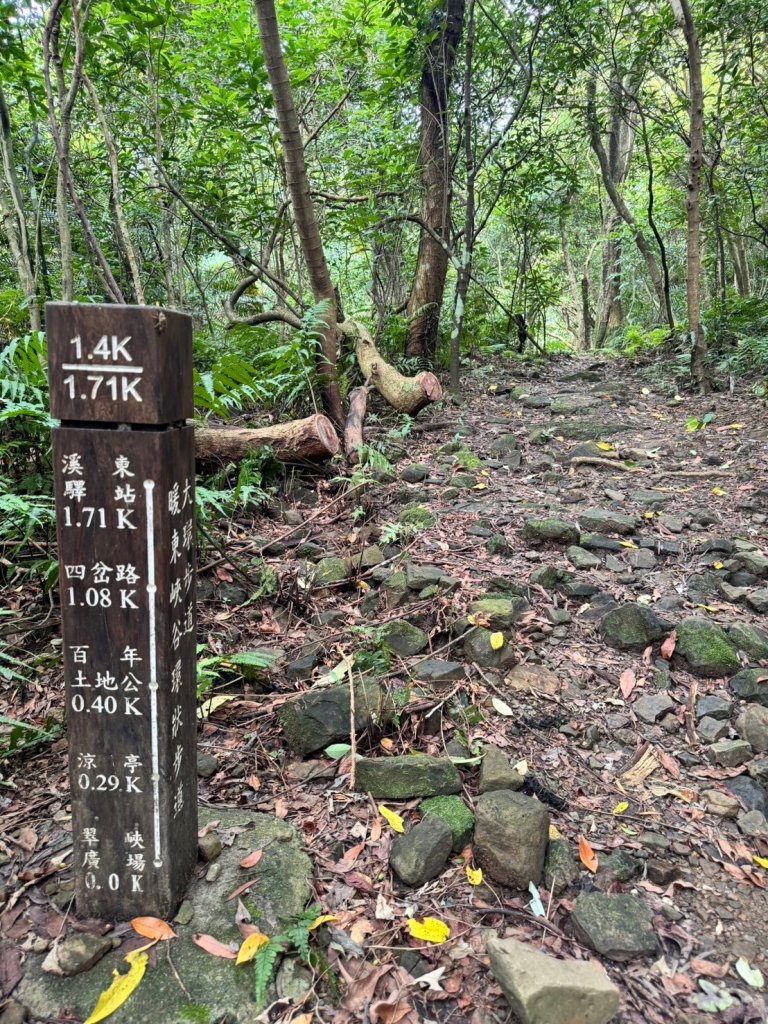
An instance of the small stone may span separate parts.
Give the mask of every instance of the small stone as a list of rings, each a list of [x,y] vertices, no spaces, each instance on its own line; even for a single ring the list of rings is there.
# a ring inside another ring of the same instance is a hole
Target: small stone
[[[70,977],[88,970],[113,948],[111,936],[100,936],[88,933],[79,933],[70,936],[57,945],[53,947],[42,963],[42,970],[54,974]]]
[[[743,740],[722,740],[712,745],[709,749],[709,754],[713,762],[724,767],[734,767],[743,764],[751,758],[752,752],[750,744]]]
[[[646,863],[646,872],[648,880],[655,885],[666,887],[673,881],[680,876],[680,871],[677,865],[671,862],[655,858],[651,858]]]
[[[315,584],[321,587],[347,580],[349,576],[349,569],[345,560],[334,556],[328,556],[321,559],[314,567],[312,574],[312,578]]]
[[[530,543],[539,544],[549,542],[568,544],[579,544],[580,533],[576,525],[554,518],[541,520],[526,520],[523,527],[523,537]]]
[[[369,569],[379,565],[386,560],[384,554],[379,545],[370,545],[365,547],[360,555],[354,557],[353,561],[355,565],[363,569]]]
[[[480,771],[479,792],[482,793],[500,790],[519,790],[523,784],[523,778],[510,764],[508,757],[500,748],[492,745],[485,745],[483,752],[483,758]]]
[[[491,938],[487,944],[492,974],[501,987],[513,1011],[522,1024],[606,1024],[616,1013],[619,1007],[619,991],[602,970],[584,961],[562,960],[535,950],[531,945],[511,938]]]
[[[603,876],[611,885],[614,881],[627,882],[639,874],[641,867],[641,862],[636,858],[620,849],[601,859],[597,877]]]
[[[650,489],[640,489],[630,493],[629,497],[631,501],[652,508],[657,508],[669,503],[674,500],[672,495],[662,491]]]
[[[491,631],[483,628],[475,628],[468,633],[463,645],[463,653],[465,658],[483,668],[500,668],[515,662],[515,656],[513,648],[506,640],[501,648],[495,650],[491,644]]]
[[[628,564],[634,568],[639,569],[650,569],[655,567],[656,563],[656,557],[650,549],[645,548],[629,549],[625,556]]]
[[[463,801],[460,796],[452,796],[439,796],[427,799],[421,802],[419,809],[423,816],[432,815],[439,817],[447,824],[451,831],[453,839],[452,851],[459,854],[471,839],[474,829],[475,817]],[[462,756],[468,756],[466,750]]]
[[[602,564],[600,558],[588,551],[578,546],[569,546],[566,552],[567,558],[576,569],[589,570],[599,568]]]
[[[642,649],[667,635],[669,629],[655,614],[651,609],[639,604],[625,604],[608,612],[601,621],[601,633],[604,641],[611,646],[621,650],[637,648]]]
[[[212,777],[219,769],[219,763],[216,757],[211,754],[201,751],[197,752],[197,761],[196,770],[198,777],[206,779]]]
[[[692,617],[683,620],[677,628],[676,654],[684,658],[692,671],[706,677],[718,677],[727,675],[739,669],[740,663],[735,649],[720,626],[703,618]]]
[[[488,538],[486,545],[486,549],[489,555],[499,555],[510,554],[514,551],[512,546],[505,536],[498,534],[494,534]]]
[[[296,659],[289,664],[286,669],[286,676],[289,681],[305,681],[311,679],[315,668],[319,663],[318,654],[312,653]]]
[[[753,810],[748,812],[744,812],[738,815],[737,820],[738,827],[742,834],[749,836],[758,836],[768,834],[768,821],[763,813],[757,810]]]
[[[728,686],[737,697],[751,703],[757,703],[768,707],[768,669],[761,669],[744,669],[729,680]]]
[[[619,553],[625,550],[622,546],[621,542],[615,539],[598,534],[585,533],[581,535],[579,543],[581,547],[590,550],[596,550],[614,552]]]
[[[564,625],[571,622],[572,618],[569,612],[564,609],[551,606],[547,606],[544,610],[544,615],[548,622],[554,625]]]
[[[549,830],[549,815],[545,806],[538,801],[523,794],[506,790],[482,794],[477,800],[474,851],[478,864],[496,881],[517,889],[526,889],[531,881],[538,884],[541,880]]]
[[[192,920],[194,916],[194,906],[191,900],[185,898],[182,902],[174,918],[173,919],[175,923],[181,926],[188,925]]]
[[[356,789],[360,792],[368,792],[375,798],[399,800],[459,793],[461,789],[461,779],[457,768],[449,758],[418,755],[406,755],[386,758],[358,758],[356,765]]]
[[[765,577],[768,573],[768,556],[765,555],[755,550],[741,550],[738,555],[738,561],[741,565],[743,569],[757,577]],[[737,549],[741,542],[737,541],[736,543]]]
[[[440,816],[429,815],[406,833],[398,836],[393,841],[390,858],[390,865],[401,881],[410,886],[420,886],[438,875],[443,869],[451,853],[453,842],[452,830]]]
[[[736,720],[736,729],[741,738],[747,741],[755,752],[760,753],[768,752],[768,709],[759,704],[748,704],[748,706]]]
[[[706,716],[699,721],[696,728],[697,734],[701,742],[705,744],[713,744],[727,737],[730,727],[728,722],[710,717]]]
[[[563,839],[549,841],[545,858],[544,871],[544,885],[548,891],[553,891],[555,895],[560,895],[569,887],[578,883],[580,872],[569,843]]]
[[[399,517],[399,521],[405,525],[411,527],[416,530],[430,528],[436,525],[437,520],[435,515],[424,504],[414,503],[403,509]]]
[[[762,589],[753,592],[747,595],[746,602],[757,612],[762,614],[768,612],[768,589]]]
[[[388,623],[383,626],[380,633],[382,641],[391,651],[402,657],[409,657],[417,654],[425,648],[429,641],[429,637],[423,630],[404,620],[400,619]]]
[[[506,630],[515,624],[530,607],[527,601],[523,598],[486,597],[473,602],[468,609],[471,616],[487,618],[489,627],[493,630]]]
[[[419,663],[413,670],[413,677],[420,681],[435,684],[449,683],[461,680],[465,677],[466,671],[464,664],[460,662],[446,661],[439,659],[428,659]]]
[[[223,846],[221,839],[215,832],[209,832],[198,839],[198,851],[203,860],[210,863],[216,860],[222,852]]]
[[[444,570],[439,567],[430,565],[418,565],[408,562],[405,567],[405,575],[408,588],[412,590],[420,591],[426,587],[435,584],[439,584],[445,575]]]
[[[697,699],[695,711],[697,720],[705,717],[709,717],[720,720],[729,720],[733,703],[725,698],[714,695],[708,695]]]
[[[663,514],[658,517],[658,521],[669,531],[676,534],[682,533],[685,528],[684,520],[668,514]]]
[[[749,776],[764,785],[768,785],[768,759],[757,759],[752,761],[748,764],[747,769]]]
[[[588,393],[584,394],[572,394],[557,396],[552,399],[549,405],[550,412],[556,415],[572,415],[592,409],[601,404],[600,399],[593,395]]]
[[[724,785],[736,798],[740,800],[746,810],[757,810],[768,817],[768,793],[763,786],[748,775],[741,775],[724,781]]]
[[[3,1010],[0,1014],[0,1024],[23,1024],[28,1018],[28,1011],[26,1007],[20,1003],[14,1000],[9,1000],[5,1005]]]
[[[742,651],[755,661],[768,660],[768,632],[738,622],[730,627],[728,631],[728,639],[737,649]]]
[[[654,956],[657,952],[658,945],[649,910],[640,899],[628,894],[587,893],[579,895],[576,899],[571,917],[575,937],[589,947],[614,961],[626,961],[645,956]]]
[[[496,455],[505,455],[519,450],[519,441],[515,435],[507,433],[500,435],[491,442],[488,449],[489,453]]]
[[[277,715],[290,748],[299,756],[304,757],[324,748],[333,742],[349,740],[350,734],[350,692],[348,683],[311,690],[283,706]],[[372,717],[381,718],[381,692],[374,679],[355,681],[355,726],[358,731],[364,729]]]
[[[735,819],[741,809],[739,801],[734,797],[725,794],[718,790],[707,790],[702,792],[701,798],[709,812],[721,818]]]
[[[206,872],[205,877],[206,882],[212,884],[217,881],[221,874],[221,865],[219,862],[215,862],[210,864]]]
[[[647,724],[653,724],[668,713],[673,711],[677,706],[673,700],[665,693],[659,693],[642,697],[634,703],[633,710],[636,716],[643,722]]]
[[[428,478],[430,473],[429,467],[421,463],[414,463],[405,467],[400,474],[400,478],[405,482],[414,483],[422,482]]]
[[[521,664],[515,666],[505,678],[508,685],[516,690],[528,693],[537,691],[551,696],[559,694],[563,687],[559,677],[549,669],[541,665],[529,664]]]
[[[636,521],[634,517],[610,510],[596,509],[590,509],[579,514],[579,523],[584,532],[613,533],[624,535],[633,533],[636,526]]]

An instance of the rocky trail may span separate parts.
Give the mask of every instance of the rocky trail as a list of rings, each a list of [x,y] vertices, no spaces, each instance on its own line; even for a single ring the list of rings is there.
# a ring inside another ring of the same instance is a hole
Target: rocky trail
[[[262,870],[302,876],[286,898],[298,911],[307,897],[333,919],[317,931],[327,978],[285,957],[261,1020],[408,1022],[567,1024],[765,1021],[768,938],[768,424],[765,406],[744,388],[706,398],[678,395],[659,365],[560,359],[540,369],[511,364],[471,374],[463,406],[435,409],[400,433],[374,423],[370,436],[387,453],[346,491],[327,476],[297,476],[270,515],[218,524],[200,567],[198,640],[208,683],[200,722],[198,771],[205,824],[196,889],[178,932],[206,932],[215,913],[223,942],[236,938],[235,902],[210,906],[218,861],[245,830],[244,810],[270,817]],[[96,935],[107,950],[130,942],[125,928],[73,920],[69,908],[66,741],[4,762],[0,864],[4,1023],[25,1018],[73,1022],[85,1016],[65,988],[40,986],[40,963],[54,944]],[[38,723],[61,711],[61,671],[46,669],[1,709],[9,716]],[[245,996],[210,997],[211,1021],[257,1019]],[[7,596],[21,618],[33,617],[49,600],[29,586]],[[206,962],[236,969],[195,949],[178,967],[183,982]],[[409,925],[434,918],[450,930],[444,942]],[[257,651],[274,656],[272,668],[256,669],[234,655]],[[111,1018],[117,1022],[143,1019],[129,1002]],[[281,845],[292,853],[285,865],[269,859]],[[255,886],[253,900],[270,900],[271,885]],[[33,641],[50,653],[49,635],[37,632]]]

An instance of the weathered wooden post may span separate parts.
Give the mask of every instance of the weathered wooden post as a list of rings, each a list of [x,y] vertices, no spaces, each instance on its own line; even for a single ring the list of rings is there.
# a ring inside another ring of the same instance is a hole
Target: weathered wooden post
[[[197,825],[195,693],[195,568],[194,429],[184,422],[193,415],[191,323],[186,315],[149,307],[47,303],[46,314],[52,416],[62,422],[53,432],[53,446],[73,830],[76,905],[79,915],[128,919],[140,913],[166,917],[179,901],[196,859]]]

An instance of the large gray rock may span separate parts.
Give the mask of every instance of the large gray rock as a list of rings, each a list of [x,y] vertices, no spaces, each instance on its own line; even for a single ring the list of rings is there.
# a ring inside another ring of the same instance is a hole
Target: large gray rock
[[[641,697],[633,704],[633,710],[638,719],[647,724],[653,724],[665,715],[674,710],[677,706],[667,694],[662,692]]]
[[[281,934],[290,922],[304,910],[311,895],[312,863],[302,848],[301,837],[292,825],[267,815],[200,806],[200,826],[217,819],[219,833],[228,832],[234,837],[231,846],[226,846],[217,863],[218,877],[213,881],[193,879],[186,894],[194,912],[187,924],[173,924],[177,935],[171,946],[172,960],[190,995],[189,1001],[183,993],[165,956],[158,954],[156,967],[147,971],[136,991],[108,1021],[120,1024],[155,1021],[165,1024],[185,1024],[194,1012],[212,1021],[226,1020],[232,1024],[251,1024],[259,1011],[254,1000],[253,975],[231,961],[207,955],[191,939],[198,931],[209,934],[237,949],[243,940],[236,923],[237,901],[227,900],[231,893],[249,879],[257,879],[246,897],[256,912],[258,928],[269,935]],[[26,974],[13,994],[28,1007],[33,1018],[46,1021],[58,1016],[59,1007],[66,1007],[73,1018],[85,1020],[95,1006],[101,993],[111,985],[114,969],[126,974],[125,950],[121,948],[109,953],[88,971],[69,979],[41,973],[41,956],[27,953]],[[239,867],[239,861],[256,849],[265,850],[258,866],[247,871]]]
[[[541,881],[549,830],[549,815],[544,805],[532,798],[520,793],[504,790],[482,794],[478,799],[475,807],[476,820],[474,850],[477,861],[488,874],[498,882],[519,889],[526,889],[531,881],[537,884]]]
[[[444,570],[437,566],[431,565],[421,565],[408,562],[405,567],[406,582],[409,589],[419,591],[428,586],[439,585],[445,575]]]
[[[537,544],[552,542],[574,545],[579,543],[580,533],[578,527],[571,523],[555,518],[539,520],[526,520],[523,527],[523,537],[530,543]]]
[[[428,645],[429,637],[423,630],[407,621],[400,619],[385,624],[381,630],[381,637],[383,644],[396,654],[402,657],[407,657],[415,655],[422,651]]]
[[[768,709],[759,704],[752,703],[748,706],[737,719],[736,728],[741,738],[747,741],[755,752],[764,753],[768,751]]]
[[[320,750],[333,742],[350,739],[350,691],[348,683],[310,692],[283,706],[278,715],[288,743],[292,750],[302,757]],[[381,719],[381,693],[377,683],[372,681],[357,681],[355,685],[355,729],[363,730],[372,716]]]
[[[579,524],[584,532],[595,532],[603,534],[616,533],[622,535],[630,534],[634,532],[636,525],[635,517],[613,511],[596,508],[579,513]]]
[[[601,404],[600,399],[595,396],[588,394],[569,394],[554,397],[551,401],[550,406],[550,412],[557,415],[570,415],[587,411]]]
[[[413,671],[414,678],[422,682],[433,684],[440,684],[458,681],[464,678],[466,672],[464,664],[460,662],[446,661],[439,659],[428,659],[416,665]]]
[[[658,946],[656,935],[652,925],[652,914],[641,900],[629,894],[618,894],[588,893],[577,896],[571,918],[574,934],[579,941],[610,959],[617,961],[625,961],[645,956],[655,956]]]
[[[406,755],[386,758],[358,758],[356,762],[356,790],[366,792],[379,799],[403,800],[412,798],[454,794],[461,792],[461,779],[457,768],[449,758],[418,755]]]
[[[735,648],[719,625],[704,618],[692,617],[683,620],[677,628],[676,654],[684,658],[693,672],[706,677],[721,677],[739,670],[740,664]]]
[[[491,972],[502,988],[513,1011],[523,1024],[606,1024],[619,1009],[619,991],[602,970],[592,964],[582,961],[556,959],[512,938],[493,938],[488,941],[487,948],[491,963]]]
[[[668,627],[652,610],[642,605],[630,603],[611,610],[601,620],[601,634],[604,641],[611,646],[620,650],[631,649],[641,649],[665,637],[668,632]]]
[[[573,566],[577,569],[589,570],[599,568],[602,564],[599,557],[584,549],[576,545],[568,547],[566,554],[567,557]]]
[[[438,875],[444,868],[452,849],[453,835],[449,826],[440,816],[429,815],[406,833],[397,836],[391,846],[390,865],[401,881],[410,886],[420,886]]]
[[[346,560],[333,556],[329,556],[321,559],[314,567],[312,574],[312,579],[317,586],[326,586],[331,584],[344,581],[350,576],[350,570]]]

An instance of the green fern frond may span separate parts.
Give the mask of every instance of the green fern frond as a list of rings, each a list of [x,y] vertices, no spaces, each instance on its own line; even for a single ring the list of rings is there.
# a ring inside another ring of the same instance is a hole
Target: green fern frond
[[[266,992],[273,974],[278,956],[285,952],[285,945],[289,940],[284,936],[278,936],[270,939],[268,943],[260,947],[254,957],[254,994],[257,1008],[261,1008],[266,1000]]]

